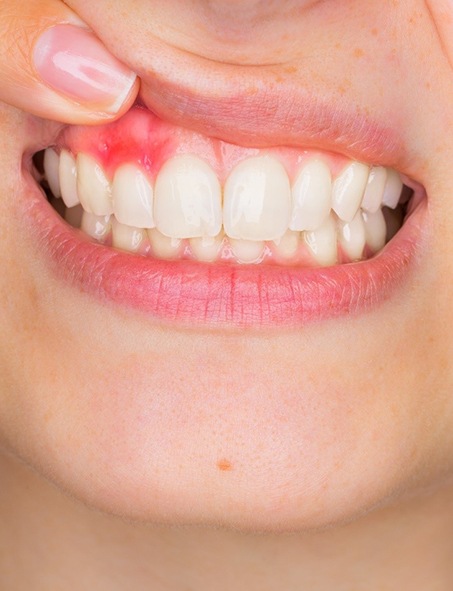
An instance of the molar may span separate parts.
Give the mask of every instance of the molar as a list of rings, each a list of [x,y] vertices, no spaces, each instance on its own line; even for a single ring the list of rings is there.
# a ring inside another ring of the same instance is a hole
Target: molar
[[[291,212],[291,189],[288,176],[282,164],[272,156],[259,156],[246,159],[238,164],[228,176],[224,189],[224,197],[223,220],[225,232],[230,238],[257,241],[276,240],[282,236],[288,228]]]

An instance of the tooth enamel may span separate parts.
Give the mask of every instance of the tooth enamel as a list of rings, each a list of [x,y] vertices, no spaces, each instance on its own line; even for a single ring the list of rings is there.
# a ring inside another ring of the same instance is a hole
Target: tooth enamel
[[[60,197],[61,193],[59,175],[59,164],[60,158],[56,152],[52,148],[45,149],[43,163],[44,171],[49,187],[54,197]]]
[[[383,167],[372,167],[369,175],[367,184],[361,206],[363,210],[373,213],[377,212],[381,206],[385,187],[387,180],[387,170]]]
[[[182,243],[181,239],[168,237],[164,235],[156,229],[148,229],[148,235],[154,256],[158,258],[169,259],[177,258],[181,254],[182,248]]]
[[[151,185],[147,178],[139,168],[131,164],[125,164],[116,170],[112,186],[113,206],[114,215],[118,221],[126,225],[147,228],[151,228],[155,227],[153,216],[153,190]]]
[[[65,220],[74,228],[80,228],[81,224],[82,218],[84,211],[81,205],[78,205],[71,208],[66,208],[64,215]]]
[[[212,237],[192,238],[189,242],[194,257],[200,261],[207,262],[212,262],[216,260],[219,254],[222,244],[223,244],[224,234],[220,233],[217,237]]]
[[[111,229],[111,216],[96,216],[95,214],[89,213],[84,211],[83,214],[81,224],[81,230],[91,237],[97,240],[102,241],[109,233]]]
[[[387,228],[384,216],[381,209],[374,213],[362,212],[365,229],[366,240],[367,244],[372,252],[377,252],[385,246],[386,240]]]
[[[259,262],[263,254],[265,244],[263,241],[236,239],[230,239],[229,242],[233,252],[238,261],[242,263],[255,263]]]
[[[357,162],[353,162],[347,166],[333,184],[332,197],[332,207],[342,221],[350,222],[355,216],[362,201],[368,179],[369,169],[367,165]]]
[[[403,187],[403,183],[401,177],[398,172],[392,169],[387,169],[387,180],[382,201],[383,205],[394,209],[397,205],[399,201]]]
[[[80,203],[77,190],[77,167],[76,162],[72,155],[67,150],[62,150],[60,155],[59,176],[61,194],[63,201],[68,208],[74,207]]]
[[[260,156],[247,159],[238,164],[229,175],[225,184],[223,218],[225,233],[231,238],[258,241],[275,240],[282,236],[288,228],[291,212],[291,190],[288,176],[282,164],[274,158],[269,156]]]
[[[102,168],[91,156],[80,152],[77,157],[77,186],[79,198],[85,211],[100,216],[110,215],[113,213],[111,185]]]
[[[275,246],[274,247],[276,253],[281,256],[285,258],[290,258],[294,256],[297,252],[299,248],[300,244],[300,240],[301,234],[299,232],[288,230],[282,237],[274,242]]]
[[[215,173],[207,163],[195,156],[189,155],[174,156],[164,164],[157,177],[155,185],[154,206],[154,218],[157,229],[163,234],[169,237],[184,238],[191,238],[207,236],[216,236],[220,232],[222,224],[221,201],[221,189],[219,181]]]
[[[120,223],[114,218],[112,218],[112,243],[113,247],[131,252],[137,252],[146,238],[146,231],[140,228],[132,227]]]
[[[362,212],[358,212],[351,222],[344,222],[340,220],[338,224],[339,237],[339,241],[343,251],[351,261],[360,260],[362,257],[366,242],[365,228],[361,213]]]
[[[336,224],[332,214],[331,214],[323,224],[321,227],[314,231],[304,232],[304,239],[314,259],[319,265],[324,266],[334,265],[337,261],[338,252]]]
[[[302,168],[297,177],[292,189],[293,207],[291,221],[288,227],[292,230],[300,231],[307,230],[315,230],[320,227],[329,215],[331,208],[332,181],[329,167],[325,163],[320,160],[312,160]]]

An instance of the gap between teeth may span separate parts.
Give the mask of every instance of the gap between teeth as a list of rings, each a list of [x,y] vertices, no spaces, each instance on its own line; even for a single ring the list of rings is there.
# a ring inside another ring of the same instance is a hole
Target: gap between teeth
[[[311,159],[302,166],[291,183],[285,168],[277,158],[267,154],[245,159],[231,170],[223,186],[208,163],[193,155],[178,155],[167,161],[153,180],[139,167],[128,162],[117,169],[112,180],[108,178],[100,165],[89,154],[79,153],[76,159],[67,149],[58,153],[49,147],[44,154],[44,173],[53,196],[61,197],[67,208],[65,215],[67,221],[98,241],[124,250],[166,258],[190,257],[205,261],[236,259],[241,262],[259,262],[268,256],[279,262],[325,265],[361,260],[381,250],[402,221],[402,212],[398,207],[403,189],[402,177],[392,169],[351,161],[334,179],[327,164],[317,157]]]

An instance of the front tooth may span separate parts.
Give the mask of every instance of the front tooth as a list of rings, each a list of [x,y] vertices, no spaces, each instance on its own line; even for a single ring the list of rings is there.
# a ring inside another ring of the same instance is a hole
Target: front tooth
[[[275,246],[274,248],[276,253],[280,256],[286,258],[292,258],[297,252],[299,248],[300,244],[300,240],[301,234],[299,232],[288,230],[282,237],[274,242]]]
[[[88,212],[84,211],[83,214],[81,224],[81,230],[89,236],[99,241],[103,241],[107,236],[111,229],[111,216],[97,216]]]
[[[146,231],[141,228],[132,227],[119,223],[114,217],[112,220],[112,243],[113,247],[131,252],[137,252],[146,238]]]
[[[366,242],[366,238],[364,222],[360,211],[358,212],[351,222],[347,222],[339,221],[339,228],[340,244],[344,252],[351,261],[360,260],[362,257]]]
[[[362,201],[367,183],[369,172],[369,168],[364,164],[357,162],[353,162],[345,168],[341,175],[333,182],[332,199],[332,207],[342,221],[350,222],[355,216]]]
[[[229,175],[224,188],[224,208],[223,212],[225,232],[230,238],[261,241],[275,240],[281,237],[288,228],[291,212],[291,189],[288,176],[282,164],[274,158],[269,156],[262,156],[247,159],[238,164]]]
[[[387,180],[387,170],[383,167],[372,167],[369,176],[361,206],[363,210],[373,213],[377,212],[381,206],[385,187]]]
[[[176,258],[181,254],[182,248],[182,243],[181,239],[169,237],[164,235],[156,229],[154,228],[148,230],[148,235],[153,252],[156,257],[164,259],[172,259]]]
[[[329,167],[323,162],[319,160],[313,160],[304,166],[297,177],[292,189],[293,205],[292,217],[289,226],[291,230],[301,231],[306,230],[315,230],[320,227],[329,215],[331,208],[332,181]]]
[[[53,149],[49,148],[45,150],[44,155],[43,165],[46,178],[50,189],[54,197],[61,197],[61,192],[59,176],[59,165],[60,157]]]
[[[229,240],[233,253],[239,262],[244,263],[257,263],[261,261],[265,245],[263,241],[236,239],[231,239]]]
[[[320,228],[314,231],[304,232],[304,239],[314,259],[319,265],[324,266],[334,265],[337,261],[337,253],[338,249],[337,244],[337,237],[336,224],[332,214],[331,214]]]
[[[72,155],[67,150],[62,150],[60,155],[59,176],[61,194],[63,201],[68,208],[74,207],[80,203],[77,190],[77,167],[76,162]]]
[[[157,177],[155,186],[154,207],[154,218],[156,226],[161,233],[168,237],[189,238],[218,235],[222,225],[221,200],[221,188],[218,178],[210,166],[198,157],[191,155],[180,155],[172,158],[164,164]]]
[[[377,252],[385,246],[386,241],[387,227],[385,219],[381,209],[374,213],[362,212],[362,215],[365,227],[366,241],[369,247],[373,252]]]
[[[383,205],[388,207],[392,209],[396,208],[400,199],[403,187],[403,183],[401,177],[398,172],[393,169],[387,169],[387,182],[385,187],[383,199],[382,201]]]
[[[91,156],[80,152],[77,157],[77,186],[79,198],[85,211],[100,216],[110,215],[113,213],[111,185],[102,168]]]
[[[117,220],[125,225],[147,228],[152,228],[155,226],[153,218],[153,190],[151,185],[147,178],[139,168],[131,164],[126,164],[117,169],[114,178],[112,187],[113,207],[114,214]]]
[[[217,237],[211,237],[193,238],[189,241],[192,252],[195,258],[204,262],[212,262],[216,260],[219,254],[222,244],[223,244],[224,234],[220,233]]]

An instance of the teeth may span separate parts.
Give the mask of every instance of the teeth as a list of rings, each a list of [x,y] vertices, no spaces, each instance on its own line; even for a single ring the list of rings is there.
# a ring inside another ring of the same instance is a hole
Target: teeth
[[[362,257],[366,242],[365,228],[361,213],[362,212],[358,212],[351,222],[347,222],[339,221],[339,227],[338,225],[339,232],[340,244],[344,253],[345,253],[351,261],[360,260]]]
[[[369,247],[373,252],[377,252],[385,246],[386,240],[387,228],[385,219],[381,209],[374,213],[362,212],[365,229],[366,241]]]
[[[111,216],[97,216],[88,212],[84,212],[82,217],[81,226],[81,230],[91,237],[99,241],[103,241],[109,233],[111,229]]]
[[[113,214],[111,186],[109,181],[106,177],[102,168],[93,158],[84,153],[80,153],[77,157],[77,188],[80,201],[85,211],[101,216]]]
[[[238,164],[229,175],[224,188],[224,201],[223,220],[225,232],[230,238],[260,241],[278,239],[285,233],[289,225],[291,210],[291,190],[288,176],[283,166],[275,159],[269,156],[261,156],[247,159]]]
[[[332,180],[329,167],[323,162],[319,160],[313,160],[304,166],[297,177],[292,190],[293,206],[291,221],[289,225],[289,229],[298,231],[309,230],[315,230],[320,227],[327,218],[331,209]]]
[[[255,240],[231,239],[229,240],[233,253],[239,262],[244,263],[256,263],[260,261],[264,251],[264,242]]]
[[[384,190],[387,182],[387,170],[383,167],[373,167],[370,172],[361,207],[362,209],[371,213],[377,212],[381,206],[384,194]]]
[[[56,152],[50,148],[44,151],[44,162],[43,160],[44,171],[49,187],[54,197],[60,197],[61,195],[60,183],[59,174],[59,166],[60,158]]]
[[[155,186],[155,197],[154,212],[156,226],[161,233],[169,237],[184,238],[206,237],[219,235],[222,225],[221,202],[221,189],[219,181],[216,175],[209,165],[202,160],[192,155],[175,156],[166,162],[158,174]]]
[[[59,175],[61,194],[63,201],[68,208],[74,207],[80,203],[77,190],[77,170],[76,161],[68,151],[62,150],[60,156]]]
[[[113,217],[112,224],[112,245],[116,248],[132,252],[138,252],[146,238],[146,232],[144,229],[132,227],[120,223]]]
[[[148,229],[148,235],[154,255],[159,258],[168,259],[178,258],[182,250],[182,243],[181,239],[168,237],[164,235],[156,229]]]
[[[392,169],[388,169],[387,182],[385,187],[384,194],[382,202],[384,206],[390,207],[392,210],[396,207],[399,201],[403,187],[403,183],[401,177],[398,172]]]
[[[338,249],[337,244],[337,235],[335,222],[332,213],[320,228],[314,231],[306,232],[304,234],[305,241],[313,257],[318,264],[322,266],[327,266],[334,265],[337,261],[337,253]]]
[[[138,167],[131,164],[126,164],[117,169],[114,178],[112,190],[114,215],[118,221],[126,225],[147,228],[152,228],[155,226],[153,218],[153,190],[151,185],[147,178]]]
[[[216,260],[219,254],[224,238],[224,234],[220,233],[218,236],[214,237],[193,238],[189,241],[192,252],[196,259],[205,262],[212,262]]]
[[[344,221],[349,222],[354,218],[359,208],[363,198],[368,179],[369,171],[368,166],[358,162],[354,162],[347,166],[338,178],[334,181],[332,195],[332,207],[338,217]]]
[[[297,252],[299,248],[300,244],[300,240],[301,234],[299,232],[288,230],[279,240],[274,241],[275,247],[275,252],[284,258],[292,258]]]

